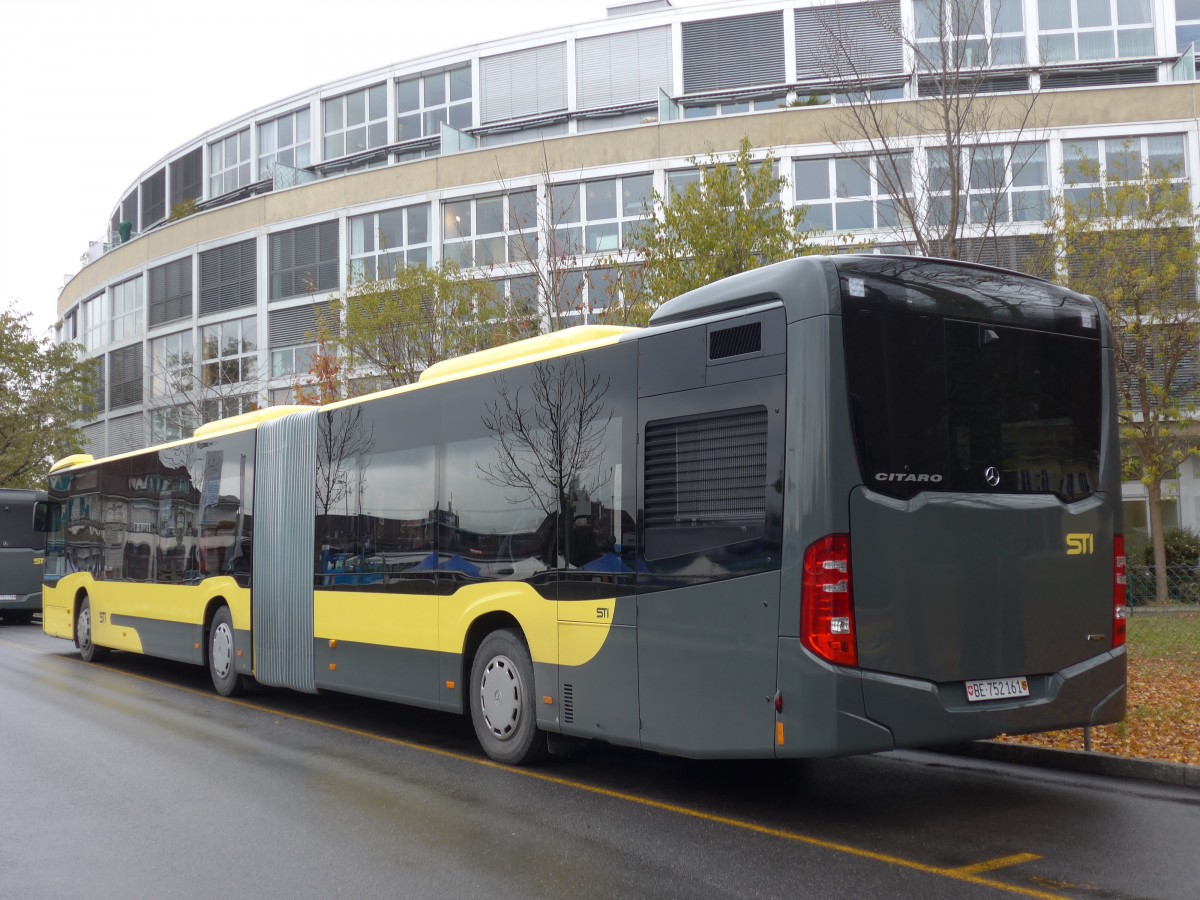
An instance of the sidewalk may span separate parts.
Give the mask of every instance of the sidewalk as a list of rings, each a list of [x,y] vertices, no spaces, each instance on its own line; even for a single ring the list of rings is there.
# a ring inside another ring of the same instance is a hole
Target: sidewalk
[[[969,757],[1089,774],[1159,783],[1200,789],[1200,767],[1121,756],[1095,751],[1070,751],[1010,744],[993,741],[975,741],[933,748],[938,751]]]

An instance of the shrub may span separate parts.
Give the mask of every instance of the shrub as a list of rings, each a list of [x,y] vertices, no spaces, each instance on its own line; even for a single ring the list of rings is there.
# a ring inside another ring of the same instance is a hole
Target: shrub
[[[1167,566],[1195,566],[1200,558],[1200,534],[1189,528],[1171,528],[1166,531],[1164,536]],[[1143,550],[1143,562],[1148,565],[1153,565],[1153,542],[1148,542]]]

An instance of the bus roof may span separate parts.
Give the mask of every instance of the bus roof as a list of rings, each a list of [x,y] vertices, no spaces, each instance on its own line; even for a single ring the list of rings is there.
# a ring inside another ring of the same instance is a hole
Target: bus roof
[[[583,325],[537,336],[435,363],[424,371],[416,383],[335,402],[325,406],[285,405],[269,407],[213,421],[197,427],[191,437],[104,457],[108,460],[164,449],[218,436],[256,428],[265,422],[302,412],[336,408],[361,402],[367,398],[410,391],[432,384],[509,368],[519,365],[588,350],[614,343],[625,335],[641,329],[619,326]],[[59,460],[50,469],[50,473],[91,464],[99,460],[89,454],[75,454]]]
[[[914,279],[922,295],[937,299],[944,308],[970,312],[991,320],[1038,321],[1064,319],[1078,321],[1081,310],[1094,311],[1099,305],[1095,300],[1038,277],[966,261],[907,255],[865,254],[839,254],[796,257],[716,281],[667,301],[651,317],[650,326],[666,325],[777,302],[788,308],[788,320],[840,312],[839,276],[863,275],[891,281],[900,287]]]

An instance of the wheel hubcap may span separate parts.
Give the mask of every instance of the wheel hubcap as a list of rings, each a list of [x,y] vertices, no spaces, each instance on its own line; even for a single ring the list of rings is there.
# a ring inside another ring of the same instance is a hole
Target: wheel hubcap
[[[491,734],[499,740],[511,739],[516,733],[520,724],[522,699],[524,692],[522,680],[512,660],[504,656],[496,656],[488,663],[483,673],[480,688],[480,699],[483,715]]]
[[[233,636],[230,628],[227,623],[222,622],[213,629],[210,655],[214,671],[221,679],[226,678],[230,670],[232,659]]]
[[[78,619],[77,628],[79,644],[80,648],[86,648],[91,645],[90,630],[90,608],[86,607],[80,611]]]

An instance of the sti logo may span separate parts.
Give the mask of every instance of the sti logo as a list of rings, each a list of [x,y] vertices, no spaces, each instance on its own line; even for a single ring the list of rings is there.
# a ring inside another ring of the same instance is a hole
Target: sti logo
[[[1065,536],[1066,544],[1066,552],[1068,556],[1087,555],[1092,555],[1094,552],[1094,535],[1089,533],[1072,533]]]

